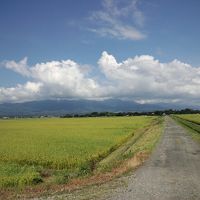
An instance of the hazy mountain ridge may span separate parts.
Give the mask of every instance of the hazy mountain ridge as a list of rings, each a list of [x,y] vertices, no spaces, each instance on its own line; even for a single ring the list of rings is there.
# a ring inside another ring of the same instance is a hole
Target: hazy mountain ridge
[[[173,109],[180,109],[188,107],[183,105],[167,104],[141,104],[131,101],[125,101],[117,99],[110,99],[108,100],[99,101],[93,100],[52,100],[36,101],[21,103],[6,103],[0,104],[0,116],[8,116],[41,115],[53,115],[57,116],[67,114],[78,113],[101,112],[128,112],[130,111],[135,112],[152,111],[156,110]],[[190,109],[194,107],[188,106]]]

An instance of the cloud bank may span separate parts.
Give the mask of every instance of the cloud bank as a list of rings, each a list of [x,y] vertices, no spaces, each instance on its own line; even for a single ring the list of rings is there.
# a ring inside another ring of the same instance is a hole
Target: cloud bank
[[[14,71],[24,77],[28,78],[28,82],[24,84],[19,84],[10,88],[0,87],[0,102],[20,102],[47,99],[56,99],[60,98],[65,99],[95,99],[118,98],[124,98],[136,101],[142,103],[154,103],[163,102],[168,103],[177,102],[189,104],[198,104],[200,97],[200,68],[189,65],[178,60],[174,60],[168,63],[162,63],[151,56],[147,55],[136,56],[132,58],[129,58],[119,63],[114,56],[107,53],[108,52],[103,52],[98,62],[98,73],[95,74],[88,70],[88,65],[82,65],[70,60],[54,61],[43,63],[39,63],[33,66],[28,66],[27,57],[18,62],[14,61],[6,61],[2,64],[6,69]]]
[[[89,28],[89,30],[99,35],[104,36],[108,36],[113,37],[119,39],[140,40],[145,38],[147,36],[140,30],[144,23],[144,16],[142,12],[138,9],[138,4],[139,0],[130,0],[126,1],[116,0],[104,0],[102,6],[102,10],[96,11],[91,14],[90,19],[96,25],[92,28]]]

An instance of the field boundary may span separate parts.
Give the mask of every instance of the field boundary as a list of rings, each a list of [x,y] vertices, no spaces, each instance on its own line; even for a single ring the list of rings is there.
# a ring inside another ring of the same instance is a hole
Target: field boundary
[[[193,130],[194,131],[198,132],[199,134],[200,132],[200,124],[193,121],[184,119],[180,117],[172,115],[174,116],[171,117],[185,126]]]
[[[144,135],[156,125],[161,123],[161,119],[159,117],[155,119],[154,118],[153,122],[146,127],[141,130],[138,131],[138,133],[137,137],[132,136],[132,137],[127,140],[129,141],[127,141],[118,147],[115,151],[111,152],[108,156],[102,159],[97,165],[97,167],[95,171],[100,172],[104,171],[108,171],[117,166],[122,162],[128,158],[132,157],[136,152],[131,152],[131,150],[132,146],[138,142]]]

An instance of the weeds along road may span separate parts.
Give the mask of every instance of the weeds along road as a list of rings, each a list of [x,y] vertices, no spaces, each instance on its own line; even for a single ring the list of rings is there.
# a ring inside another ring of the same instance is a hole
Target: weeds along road
[[[162,137],[160,142],[149,160],[145,164],[129,177],[125,177],[128,179],[127,186],[122,188],[119,188],[112,192],[113,195],[105,199],[111,199],[142,200],[146,199],[151,200],[200,200],[200,145],[194,142],[184,128],[177,124],[175,121],[168,117],[166,117],[164,133]]]
[[[81,200],[85,199],[118,200],[200,200],[200,145],[193,141],[185,129],[176,123],[173,119],[166,117],[165,120],[165,127],[164,132],[159,143],[148,161],[144,165],[134,172],[110,182],[99,186],[94,186],[83,191],[68,195],[55,196],[47,199],[72,199]]]

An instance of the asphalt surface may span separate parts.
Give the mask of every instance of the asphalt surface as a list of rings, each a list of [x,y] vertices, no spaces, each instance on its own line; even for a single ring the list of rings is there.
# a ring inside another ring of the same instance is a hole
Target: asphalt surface
[[[200,200],[200,145],[193,141],[188,133],[186,133],[186,130],[169,117],[166,117],[164,133],[158,145],[152,155],[150,159],[140,168],[134,173],[127,178],[126,187],[117,188],[111,193],[102,199],[117,200]]]

